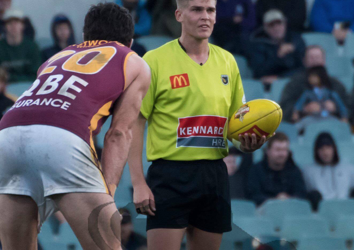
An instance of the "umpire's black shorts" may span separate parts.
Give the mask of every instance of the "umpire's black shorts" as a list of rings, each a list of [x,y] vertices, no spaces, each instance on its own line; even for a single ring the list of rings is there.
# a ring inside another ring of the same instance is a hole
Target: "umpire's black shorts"
[[[214,233],[221,233],[231,231],[231,214],[230,197],[228,175],[226,166],[223,160],[178,161],[157,160],[153,162],[148,171],[147,178],[147,183],[151,189],[154,195],[156,206],[155,216],[148,216],[147,223],[147,230],[164,228],[175,229],[187,228],[190,225],[204,231]]]

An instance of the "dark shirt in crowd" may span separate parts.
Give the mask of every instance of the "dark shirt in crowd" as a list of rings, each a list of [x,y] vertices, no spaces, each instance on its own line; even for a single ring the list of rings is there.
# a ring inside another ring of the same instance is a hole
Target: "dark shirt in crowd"
[[[139,248],[146,247],[147,247],[147,239],[141,235],[137,233],[133,232],[132,232],[127,243],[124,245],[125,249],[130,250],[139,250]]]
[[[288,28],[291,31],[295,31],[300,32],[304,30],[304,25],[306,21],[306,15],[307,11],[306,6],[306,0],[258,0],[256,5],[257,17],[259,27],[261,27],[264,14],[269,10],[273,9],[277,9],[281,11],[285,16],[287,18]]]
[[[301,96],[303,92],[307,89],[307,77],[306,70],[302,70],[294,75],[287,84],[284,89],[281,96],[280,105],[283,111],[283,120],[289,122],[293,122],[291,120],[295,105],[297,101]],[[346,106],[349,107],[349,99],[345,88],[341,82],[331,76],[330,78],[331,89],[337,93],[343,101]]]
[[[145,47],[140,44],[136,42],[133,42],[133,44],[131,48],[134,52],[135,52],[141,57],[143,57],[147,51],[146,51]]]
[[[239,29],[239,32],[249,33],[252,32],[256,25],[256,18],[255,7],[251,0],[229,0],[225,1],[221,0],[217,2],[217,14],[216,18],[217,22],[215,23],[228,23],[235,24],[233,19],[236,15],[242,17],[242,22],[239,23],[239,25],[234,25],[234,29]]]
[[[27,81],[31,82],[35,80],[38,68],[41,64],[41,55],[38,47],[36,43],[25,37],[20,45],[12,46],[7,43],[6,39],[0,40],[0,66],[5,68],[9,74],[9,83],[14,82],[20,82]]]
[[[278,51],[281,44],[274,42],[266,33],[263,29],[262,29],[253,33],[250,39],[250,46],[247,53],[250,60],[250,65],[254,73],[254,78],[260,78],[264,76],[276,75],[282,77],[288,77],[292,75],[299,70],[303,68],[303,58],[305,54],[306,47],[304,42],[302,38],[298,33],[288,32],[286,34],[283,43],[291,43],[295,47],[294,51],[281,58],[278,57]]]
[[[181,23],[177,22],[175,16],[175,12],[177,5],[175,0],[146,0],[146,8],[150,13],[152,17],[152,22],[151,35],[158,35],[167,36],[175,38],[180,37],[181,33]]]
[[[1,120],[6,111],[10,109],[13,105],[15,102],[15,98],[9,95],[2,93],[0,93],[0,120]]]
[[[217,45],[227,50],[232,53],[237,54],[243,54],[244,44],[248,42],[248,38],[251,33],[254,29],[256,25],[256,18],[255,7],[251,0],[229,0],[225,1],[221,0],[217,2],[216,22],[212,36],[215,45]]]
[[[274,171],[269,167],[268,162],[266,158],[259,163],[251,167],[248,174],[247,188],[248,198],[253,201],[258,205],[260,205],[267,200],[270,199],[276,198],[277,195],[284,192],[292,197],[301,198],[306,198],[306,188],[304,180],[302,174],[300,170],[295,164],[290,155],[285,165],[284,169],[280,171]]]
[[[246,197],[246,186],[247,176],[249,168],[253,163],[253,156],[254,155],[245,153],[239,152],[238,157],[242,157],[242,159],[240,165],[237,170],[233,175],[229,176],[230,191],[230,195],[231,199],[245,199]]]
[[[67,46],[74,44],[75,44],[75,37],[74,32],[71,21],[64,15],[60,15],[60,14],[56,16],[55,16],[52,22],[51,27],[51,35],[54,42],[53,46],[46,48],[42,51],[42,61],[44,62],[46,61],[54,55],[58,53],[65,48],[60,47],[59,43],[59,39],[56,33],[56,27],[61,24],[66,23],[68,26],[70,30],[70,35],[67,41]]]

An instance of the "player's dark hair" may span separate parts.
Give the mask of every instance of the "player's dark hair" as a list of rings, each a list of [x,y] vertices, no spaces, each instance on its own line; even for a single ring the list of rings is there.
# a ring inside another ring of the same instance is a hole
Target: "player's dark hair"
[[[84,41],[97,40],[116,41],[126,46],[129,46],[133,37],[134,33],[134,24],[131,16],[128,10],[114,3],[101,3],[91,6],[85,18],[85,22],[83,30],[84,34]]]
[[[307,80],[308,88],[312,89],[313,88],[311,84],[309,83],[309,79],[308,81],[310,75],[316,75],[319,77],[321,84],[321,86],[325,87],[329,89],[332,89],[332,87],[329,76],[325,67],[321,66],[317,66],[307,69]]]
[[[331,166],[334,166],[338,164],[339,162],[339,156],[336,144],[333,138],[330,133],[324,132],[320,134],[317,136],[314,147],[314,156],[316,163],[317,163],[321,166],[325,166],[326,165],[322,160],[320,157],[318,152],[320,148],[321,148],[324,146],[332,146],[334,150],[334,155],[331,164]]]
[[[270,138],[267,144],[267,148],[269,149],[273,146],[272,145],[275,141],[279,141],[283,142],[284,141],[289,142],[289,139],[287,135],[281,132],[277,132],[275,135]]]

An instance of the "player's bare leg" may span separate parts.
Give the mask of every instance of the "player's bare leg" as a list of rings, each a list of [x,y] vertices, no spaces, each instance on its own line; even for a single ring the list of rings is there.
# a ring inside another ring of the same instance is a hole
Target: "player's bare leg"
[[[15,195],[0,195],[0,237],[3,249],[6,250],[17,250],[21,249],[32,250],[37,250],[37,237],[38,229],[37,231],[38,221],[38,209],[37,205],[33,199],[29,197],[25,196]]]
[[[180,250],[181,245],[183,237],[185,233],[186,229],[168,229],[162,228],[164,229],[152,229],[147,231],[147,238],[148,250]]]
[[[220,247],[222,239],[222,234],[206,232],[194,227],[191,226],[187,228],[187,249],[190,250],[218,250]]]
[[[70,194],[56,195],[52,196],[53,199],[73,230],[84,250],[102,250],[121,249],[120,236],[120,228],[121,218],[113,199],[110,195],[101,193],[68,193]]]

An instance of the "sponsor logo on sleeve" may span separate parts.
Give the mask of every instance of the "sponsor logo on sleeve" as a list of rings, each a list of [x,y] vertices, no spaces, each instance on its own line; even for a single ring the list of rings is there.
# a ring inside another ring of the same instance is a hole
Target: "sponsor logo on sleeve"
[[[190,86],[190,82],[189,79],[188,74],[182,74],[178,75],[170,76],[170,80],[172,89],[174,89],[186,87]]]
[[[179,123],[177,131],[177,147],[186,147],[209,148],[225,148],[224,130],[227,123],[227,118],[218,116],[196,116],[192,117],[179,118]]]

